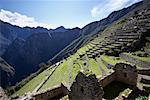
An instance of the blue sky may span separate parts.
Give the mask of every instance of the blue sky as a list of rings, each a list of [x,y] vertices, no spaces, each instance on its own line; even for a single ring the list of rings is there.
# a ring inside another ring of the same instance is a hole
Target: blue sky
[[[63,26],[67,28],[79,27],[81,28],[85,26],[87,24],[94,21],[97,21],[108,16],[112,11],[118,10],[122,8],[126,7],[136,2],[141,1],[139,0],[0,0],[0,9],[1,7],[0,15],[0,19],[6,22],[23,27],[26,26],[34,27],[38,26],[42,26],[48,28],[55,28],[61,26]]]

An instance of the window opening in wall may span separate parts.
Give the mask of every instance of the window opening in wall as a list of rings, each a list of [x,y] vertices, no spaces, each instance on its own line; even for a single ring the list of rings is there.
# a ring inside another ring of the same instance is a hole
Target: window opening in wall
[[[83,94],[84,90],[83,87],[81,87],[81,91]]]
[[[124,77],[126,78],[127,77],[127,73],[124,73]]]

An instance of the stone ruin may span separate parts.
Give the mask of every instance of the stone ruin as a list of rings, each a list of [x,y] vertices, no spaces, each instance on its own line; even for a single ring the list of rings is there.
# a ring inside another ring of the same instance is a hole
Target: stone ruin
[[[80,72],[79,73],[76,77],[75,82],[73,82],[73,83],[70,89],[71,89],[70,93],[69,94],[69,99],[72,100],[101,100],[104,93],[102,88],[98,81],[98,80],[95,75],[92,75],[92,74],[88,76],[87,76],[84,74]]]
[[[47,100],[59,98],[64,96],[68,94],[69,92],[67,88],[68,87],[66,87],[61,83],[62,84],[54,88],[46,90],[47,91],[40,92],[32,95],[32,98],[35,100]]]
[[[116,81],[124,83],[130,85],[134,87],[136,87],[138,75],[136,68],[136,66],[132,66],[132,65],[124,63],[117,63],[114,67],[114,72],[104,77],[102,77],[99,79],[97,79],[95,75],[92,74],[88,76],[80,72],[79,73],[76,77],[76,78],[72,85],[70,89],[71,91],[69,93],[69,99],[72,100],[102,100],[102,97],[104,93],[103,88],[104,87],[111,83],[111,82]]]
[[[114,69],[115,73],[115,80],[120,82],[128,84],[134,86],[136,86],[137,82],[138,74],[136,67],[136,66],[133,65],[133,66],[129,64],[123,63],[117,63],[113,69]]]
[[[70,90],[65,86],[62,84],[60,85],[38,93],[38,92],[34,94],[31,94],[30,99],[27,97],[29,96],[23,97],[25,98],[21,100],[44,100],[58,99],[64,96],[68,95],[69,100],[100,100],[104,99],[102,98],[104,94],[103,88],[108,85],[112,82],[114,81],[118,81],[132,86],[134,87],[134,86],[136,87],[138,75],[136,68],[136,66],[133,66],[129,64],[123,63],[117,63],[114,67],[113,69],[114,71],[105,76],[103,76],[100,78],[96,78],[95,74],[93,74],[87,75],[81,72],[79,72],[70,88]]]

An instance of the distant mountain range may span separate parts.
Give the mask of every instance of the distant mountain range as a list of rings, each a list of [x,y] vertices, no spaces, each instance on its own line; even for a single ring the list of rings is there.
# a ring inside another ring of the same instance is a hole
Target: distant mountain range
[[[9,45],[9,44],[13,43],[11,42],[17,38],[21,38],[25,40],[32,34],[39,33],[50,32],[48,33],[57,32],[64,32],[68,30],[66,29],[62,26],[59,27],[55,29],[49,29],[49,30],[45,28],[41,27],[34,28],[28,27],[26,27],[22,28],[18,26],[12,25],[6,22],[4,22],[0,20],[0,46],[1,44],[0,50],[1,48],[0,52],[0,56],[4,53],[6,49]]]

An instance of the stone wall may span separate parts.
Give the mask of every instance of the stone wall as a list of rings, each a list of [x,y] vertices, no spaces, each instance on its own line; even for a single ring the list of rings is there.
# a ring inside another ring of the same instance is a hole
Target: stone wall
[[[133,57],[131,57],[125,54],[120,54],[120,57],[128,61],[129,62],[130,62],[143,68],[149,68],[150,64],[150,62],[146,62],[146,61],[139,60]]]
[[[132,85],[136,86],[137,82],[138,74],[136,67],[129,64],[122,63],[118,63],[114,66],[113,70],[114,68],[114,72],[111,73],[106,76],[101,77],[100,79],[99,77],[100,83],[102,86],[103,87],[107,86],[109,84],[114,81],[117,81],[131,85]]]
[[[34,94],[32,96],[34,100],[51,100],[49,99],[60,97],[58,96],[62,97],[69,94],[69,92],[67,88],[62,84],[61,85],[54,87],[45,91]]]
[[[138,70],[138,74],[149,75],[150,77],[150,68],[148,69],[146,69]]]
[[[91,75],[87,76],[80,72],[76,77],[76,78],[72,85],[70,89],[71,89],[70,93],[69,94],[69,99],[72,100],[102,100],[103,93],[104,93],[102,88],[97,79],[95,75]]]
[[[100,81],[100,83],[102,86],[103,87],[107,86],[109,84],[115,80],[115,76],[117,76],[115,74],[117,73],[114,72],[110,73],[110,74],[99,79]]]
[[[113,70],[115,70],[111,73],[98,79],[97,79],[95,75],[91,75],[87,76],[80,72],[76,77],[76,78],[71,87],[71,91],[69,93],[69,99],[72,100],[101,100],[104,92],[102,88],[106,86],[112,82],[115,81],[121,82],[127,84],[134,86],[136,86],[137,82],[138,75],[137,71],[136,66],[133,66],[129,64],[123,63],[118,63],[114,66]]]
[[[138,73],[137,72],[136,66],[128,65],[130,64],[121,63],[117,63],[113,69],[114,69],[115,73],[115,80],[120,82],[135,86],[136,86],[137,82]]]

